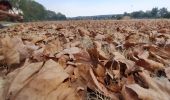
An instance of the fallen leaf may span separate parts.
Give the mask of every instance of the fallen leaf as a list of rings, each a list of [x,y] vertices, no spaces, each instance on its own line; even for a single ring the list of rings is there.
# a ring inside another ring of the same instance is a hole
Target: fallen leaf
[[[118,98],[109,92],[107,89],[102,83],[98,82],[98,79],[97,81],[96,77],[93,72],[92,68],[90,68],[89,72],[90,70],[90,74],[92,78],[94,83],[100,91],[102,91],[104,94],[105,95],[111,98],[112,99],[117,100]]]
[[[38,63],[34,63],[24,66],[23,67],[23,68],[17,75],[11,83],[11,84],[9,88],[7,96],[9,98],[13,98],[14,100],[14,98],[21,90],[23,88],[28,84],[30,80],[32,80],[36,73],[39,71],[43,64],[42,62]]]
[[[65,49],[59,53],[54,57],[59,58],[63,55],[66,54],[67,54],[71,55],[79,53],[81,50],[80,48],[76,47],[71,47],[73,48]]]
[[[20,55],[18,51],[16,49],[13,43],[10,38],[11,37],[7,37],[1,40],[2,45],[2,49],[3,55],[5,58],[7,64],[10,65],[15,64],[19,64],[20,62]]]
[[[50,93],[60,85],[64,80],[68,78],[68,75],[60,65],[52,60],[48,60],[42,67],[42,63],[37,63],[37,68],[33,65],[35,64],[31,64],[27,66],[19,73],[11,84],[10,88],[8,92],[8,96],[6,97],[16,100],[23,100],[23,98],[26,100],[31,100],[29,99],[36,100],[37,100],[37,97],[40,100],[44,98],[45,99],[49,93]],[[36,68],[33,70],[34,66]],[[29,70],[31,71],[28,71]],[[38,94],[40,95],[37,95]],[[25,98],[26,97],[28,98]]]
[[[139,60],[135,63],[139,66],[141,66],[148,70],[153,71],[163,69],[165,66],[162,64],[153,60],[147,59],[141,59]]]
[[[144,88],[137,84],[135,84],[125,85],[125,90],[122,92],[126,92],[124,94],[124,98],[128,98],[125,100],[128,100],[130,98],[135,98],[147,100],[169,100],[170,96],[169,92],[170,90],[169,86],[170,84],[168,80],[164,78],[156,79],[158,78],[151,78],[150,76],[143,72],[144,73],[139,74],[146,80],[146,82],[149,86],[149,88]]]

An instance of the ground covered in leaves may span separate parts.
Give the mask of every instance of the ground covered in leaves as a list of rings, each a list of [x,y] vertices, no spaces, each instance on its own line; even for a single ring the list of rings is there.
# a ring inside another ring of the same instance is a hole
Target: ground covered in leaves
[[[170,20],[130,20],[128,21],[77,21],[55,22],[24,23],[0,30],[0,100],[170,100],[170,81],[169,83],[170,75]]]

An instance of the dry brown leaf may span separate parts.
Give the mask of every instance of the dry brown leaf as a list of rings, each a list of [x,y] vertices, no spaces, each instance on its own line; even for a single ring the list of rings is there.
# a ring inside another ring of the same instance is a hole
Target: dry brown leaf
[[[145,46],[143,47],[149,49],[149,51],[165,59],[169,59],[170,57],[169,58],[170,54],[168,52],[161,48],[157,47],[153,45],[151,46]]]
[[[18,37],[13,37],[15,38],[11,38],[13,39],[11,40],[13,44],[15,44],[16,51],[17,50],[20,54],[20,59],[21,61],[32,56],[33,52],[39,48],[38,46],[34,46],[36,45],[30,42],[26,41],[23,43],[22,39]]]
[[[124,86],[122,90],[123,91],[122,94],[124,98],[124,100],[140,100],[138,97],[137,93],[136,93],[132,90],[128,88],[125,86]]]
[[[170,79],[170,67],[166,67],[168,68],[165,68],[165,72],[168,79]]]
[[[5,59],[5,57],[4,56],[0,56],[0,61]]]
[[[47,38],[45,37],[47,36],[42,35],[34,36],[33,34],[32,39],[32,43],[38,43],[36,42],[42,41]]]
[[[76,60],[76,62],[78,62],[79,64],[79,62],[83,63],[87,63],[91,62],[91,59],[88,53],[89,52],[83,51],[82,52],[75,54],[74,55],[74,56]]]
[[[61,43],[58,39],[56,40],[51,42],[46,45],[45,44],[45,49],[44,53],[47,55],[51,55],[50,54],[54,55],[56,53],[61,52],[59,51],[63,50]]]
[[[20,63],[20,55],[18,51],[17,51],[15,46],[11,40],[11,38],[7,36],[6,38],[2,39],[1,38],[2,47],[3,57],[4,55],[7,64],[9,65],[16,64]]]
[[[80,63],[81,64],[77,64],[77,68],[73,71],[75,71],[75,76],[78,78],[80,78],[84,80],[86,84],[87,83],[91,80],[89,80],[90,77],[89,72],[90,64],[86,64]],[[76,70],[77,70],[77,71],[76,72]]]
[[[149,52],[147,51],[142,51],[144,52],[139,51],[139,54],[137,56],[141,59],[147,59],[149,56]]]
[[[66,72],[70,75],[72,75],[74,73],[74,69],[75,67],[71,65],[69,65],[65,68],[65,72]]]
[[[146,81],[146,82],[149,86],[149,88],[144,88],[137,84],[135,84],[125,85],[125,89],[126,90],[122,91],[126,93],[123,93],[124,95],[125,100],[129,100],[129,98],[137,98],[145,100],[169,100],[170,96],[170,88],[169,86],[170,84],[168,80],[164,78],[158,78],[160,79],[155,78],[151,78],[147,73],[143,72],[144,73],[140,74]]]
[[[65,69],[67,66],[67,61],[69,60],[69,56],[65,55],[63,55],[58,59],[58,63]]]
[[[78,31],[80,35],[80,36],[84,37],[82,36],[88,35],[89,37],[90,33],[90,32],[83,28],[79,28]]]
[[[33,51],[39,49],[39,46],[37,46],[33,43],[28,41],[24,41],[24,43],[28,49],[29,51]]]
[[[165,67],[162,63],[157,62],[153,60],[148,59],[149,55],[149,52],[147,51],[145,51],[140,54],[138,54],[139,59],[140,60],[136,61],[136,64],[145,68],[148,70],[152,71],[162,69]]]
[[[161,63],[157,62],[153,60],[147,59],[141,59],[139,60],[135,63],[139,66],[141,66],[148,70],[153,71],[163,69],[165,66]]]
[[[6,80],[1,77],[0,78],[0,98],[3,100],[5,100],[5,97],[4,92],[6,87],[5,83],[6,85]]]
[[[104,93],[104,95],[110,97],[112,99],[117,100],[118,99],[115,95],[111,94],[103,84],[99,82],[98,81],[96,77],[93,72],[92,68],[91,67],[89,71],[90,71],[91,78],[92,78],[94,83],[98,89]]]
[[[169,31],[165,28],[158,30],[158,33],[167,33]]]
[[[34,77],[33,76],[31,80],[26,80],[30,82],[24,87],[15,95],[14,96],[16,97],[12,99],[14,100],[31,100],[29,99],[34,100],[39,100],[46,99],[48,95],[58,87],[59,87],[62,82],[69,77],[68,76],[68,75],[60,65],[52,60],[48,60],[37,74]],[[18,85],[20,84],[15,84]],[[26,97],[28,98],[25,98]]]
[[[98,63],[97,68],[94,68],[94,71],[98,77],[104,77],[106,72],[106,68],[105,70],[104,66],[102,66],[99,64]]]
[[[15,44],[16,51],[17,50],[20,54],[20,59],[23,60],[26,58],[27,58],[31,55],[28,49],[27,48],[24,44],[21,38],[17,37],[14,38],[13,37],[11,42]]]
[[[15,78],[11,83],[11,85],[8,91],[8,96],[5,97],[11,99],[12,98],[14,100],[23,100],[23,97],[26,100],[28,99],[29,100],[31,99],[32,100],[36,99],[41,100],[41,96],[42,97],[44,97],[42,94],[38,99],[39,95],[36,95],[36,91],[33,89],[40,89],[38,90],[45,89],[46,92],[41,91],[43,92],[41,93],[45,93],[49,91],[49,92],[54,89],[51,88],[56,88],[57,84],[59,85],[60,83],[68,77],[69,76],[61,71],[63,71],[59,64],[58,64],[51,60],[50,60],[48,61],[47,61],[41,70],[39,69],[41,68],[43,63],[34,63],[24,66],[22,70],[21,69]],[[26,94],[27,95],[32,98],[25,98]],[[44,80],[43,84],[40,79]],[[48,87],[44,88],[45,85],[49,86]],[[41,71],[37,74],[35,74],[39,71],[40,70]],[[35,84],[39,84],[38,88],[37,85]],[[57,79],[55,80],[50,80],[52,79]],[[40,82],[41,83],[36,83],[36,82]],[[59,76],[62,75],[64,76]],[[56,85],[51,85],[54,84]],[[56,75],[53,75],[54,74]],[[54,82],[51,82],[52,81]],[[51,90],[48,90],[49,89]],[[21,91],[23,92],[20,92]],[[76,96],[76,93],[75,94]]]
[[[73,42],[71,45],[71,47],[77,47],[81,44],[80,41],[75,41],[77,42]]]
[[[44,52],[44,48],[40,48],[42,49],[35,50],[32,55],[33,59],[39,61],[44,61],[45,60],[44,55],[45,55]]]
[[[108,55],[102,50],[102,44],[100,42],[96,41],[94,41],[94,43],[96,47],[97,51],[99,55],[99,58],[102,59],[108,59]]]
[[[127,69],[125,72],[128,73],[133,70],[134,66],[135,66],[135,62],[132,61],[127,59],[122,55],[118,52],[113,52],[114,58],[115,61],[120,62],[126,65]]]
[[[101,41],[105,39],[105,35],[97,34],[95,37],[96,40],[101,40]]]
[[[64,83],[60,85],[57,89],[53,91],[47,96],[46,100],[80,100],[81,99],[78,94],[77,92],[76,94],[76,90],[74,88],[70,87],[68,83]]]
[[[59,58],[63,55],[67,54],[71,55],[79,53],[81,50],[80,48],[76,47],[72,47],[68,49],[65,49],[56,55],[56,58]]]
[[[42,62],[38,63],[34,63],[24,66],[23,67],[23,68],[17,75],[11,83],[11,84],[8,91],[7,96],[7,98],[12,99],[16,98],[15,97],[21,90],[23,88],[29,83],[29,81],[33,79],[35,75],[41,68],[43,64]]]

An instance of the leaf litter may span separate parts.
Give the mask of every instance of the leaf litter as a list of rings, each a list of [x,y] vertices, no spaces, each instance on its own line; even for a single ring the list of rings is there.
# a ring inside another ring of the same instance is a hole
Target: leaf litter
[[[25,23],[0,30],[0,99],[3,100],[169,100],[170,98],[170,55],[170,34],[169,36],[170,28],[170,20],[138,20],[116,21],[107,20],[109,21],[79,21],[47,22]],[[161,25],[164,28],[160,28]]]

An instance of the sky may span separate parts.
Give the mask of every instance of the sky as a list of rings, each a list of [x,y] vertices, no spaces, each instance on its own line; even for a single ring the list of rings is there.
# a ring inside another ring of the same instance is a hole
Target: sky
[[[85,16],[99,15],[112,14],[121,14],[125,12],[131,12],[140,10],[147,11],[145,10],[150,10],[154,7],[156,7],[160,8],[164,7],[168,8],[169,11],[170,9],[170,0],[35,0],[38,2],[43,5],[46,9],[54,11],[57,13],[58,12],[60,12],[64,14],[68,17]]]

